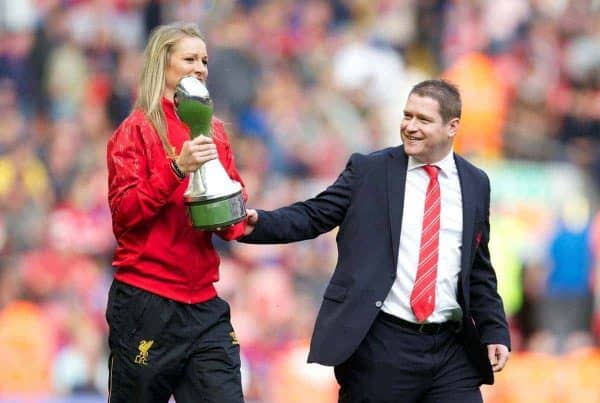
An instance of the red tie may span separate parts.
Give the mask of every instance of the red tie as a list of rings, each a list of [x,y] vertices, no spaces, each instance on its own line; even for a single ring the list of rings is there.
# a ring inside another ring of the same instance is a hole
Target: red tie
[[[426,191],[418,267],[414,286],[411,294],[410,301],[411,306],[414,313],[419,322],[423,322],[433,311],[435,306],[435,290],[438,261],[440,218],[441,205],[440,190],[438,179],[438,167],[431,165],[423,166],[429,176],[430,180]]]

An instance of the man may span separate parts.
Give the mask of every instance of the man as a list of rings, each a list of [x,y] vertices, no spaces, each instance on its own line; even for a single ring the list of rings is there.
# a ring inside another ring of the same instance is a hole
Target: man
[[[487,175],[453,152],[452,145],[459,126],[461,111],[460,93],[452,84],[442,80],[428,80],[414,86],[407,101],[401,126],[402,146],[389,148],[367,155],[353,154],[345,169],[333,184],[314,198],[269,212],[249,210],[247,236],[240,240],[250,243],[284,243],[313,238],[338,226],[338,260],[316,322],[308,361],[334,366],[340,387],[340,402],[445,402],[482,402],[479,385],[493,382],[493,371],[500,371],[508,360],[510,340],[502,303],[496,289],[496,279],[488,251],[490,189]]]

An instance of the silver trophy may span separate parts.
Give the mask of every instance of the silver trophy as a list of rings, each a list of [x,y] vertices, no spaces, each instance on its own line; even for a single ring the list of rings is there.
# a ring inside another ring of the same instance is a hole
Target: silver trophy
[[[223,228],[241,221],[245,218],[246,214],[245,206],[240,183],[230,178],[218,159],[214,159],[205,163],[197,170],[190,174],[189,183],[184,195],[184,202],[187,206],[192,225],[196,228],[204,230],[213,230]],[[212,136],[211,123],[213,112],[213,105],[208,90],[203,82],[192,76],[186,76],[180,80],[176,88],[174,99],[176,112],[179,117],[190,129],[191,138],[201,135]]]

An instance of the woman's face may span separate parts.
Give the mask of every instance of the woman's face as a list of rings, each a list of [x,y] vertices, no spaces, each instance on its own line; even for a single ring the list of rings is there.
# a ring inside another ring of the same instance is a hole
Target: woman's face
[[[163,95],[168,99],[173,100],[173,96],[177,85],[181,78],[185,76],[192,75],[205,83],[208,75],[208,69],[207,67],[208,59],[206,47],[204,41],[197,37],[189,36],[185,36],[176,42],[171,52],[165,74],[165,90]]]

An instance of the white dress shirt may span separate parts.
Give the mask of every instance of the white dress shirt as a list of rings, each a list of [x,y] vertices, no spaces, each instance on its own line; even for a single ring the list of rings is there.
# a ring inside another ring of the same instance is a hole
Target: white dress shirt
[[[462,317],[462,311],[457,301],[457,285],[460,268],[463,220],[461,191],[457,168],[451,151],[446,157],[434,164],[440,168],[438,178],[441,194],[441,206],[438,265],[437,272],[435,310],[424,322],[428,323],[439,323],[449,321],[459,321]],[[411,322],[418,322],[410,305],[410,298],[416,275],[418,265],[425,197],[429,181],[429,177],[421,164],[409,156],[406,179],[396,279],[382,306],[384,312]]]

